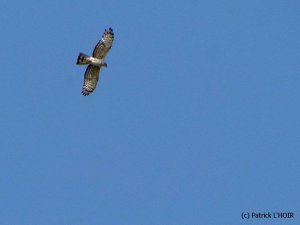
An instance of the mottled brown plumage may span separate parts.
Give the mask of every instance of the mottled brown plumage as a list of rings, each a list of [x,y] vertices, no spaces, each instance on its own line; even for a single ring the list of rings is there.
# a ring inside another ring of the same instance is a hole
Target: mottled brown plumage
[[[77,59],[77,64],[80,65],[84,65],[89,64],[85,72],[83,84],[82,93],[85,97],[94,91],[97,85],[97,83],[99,79],[100,70],[102,66],[106,67],[107,65],[104,61],[104,59],[107,54],[111,48],[114,38],[113,28],[109,28],[107,31],[105,28],[105,31],[102,37],[102,38],[97,44],[94,49],[92,57],[82,53],[80,53]]]

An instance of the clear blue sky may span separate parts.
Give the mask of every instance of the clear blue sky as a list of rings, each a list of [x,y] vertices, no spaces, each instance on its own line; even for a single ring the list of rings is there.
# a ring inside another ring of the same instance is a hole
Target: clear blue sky
[[[29,1],[4,0],[0,9],[1,40],[0,151],[0,225],[173,225],[300,224],[300,152],[300,25],[300,2],[295,0],[248,0],[210,0],[164,1],[160,0],[104,1]],[[115,42],[106,59],[109,68],[103,68],[96,91],[86,98],[81,95],[84,67],[75,65],[77,56],[80,51],[91,54],[104,30],[111,26],[115,32]],[[264,219],[241,220],[241,212],[278,212],[294,212],[296,216],[294,220]]]

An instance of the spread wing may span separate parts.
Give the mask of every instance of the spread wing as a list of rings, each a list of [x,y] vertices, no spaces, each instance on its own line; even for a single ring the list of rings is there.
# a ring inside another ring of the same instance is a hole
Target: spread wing
[[[97,83],[99,79],[100,69],[100,67],[91,65],[89,65],[86,70],[85,72],[83,84],[82,93],[85,96],[89,95],[91,93],[95,90]]]
[[[95,47],[93,53],[93,57],[100,59],[103,59],[106,55],[110,49],[111,49],[114,38],[114,33],[112,28],[109,28],[107,31],[105,28],[105,31],[102,37],[102,38]]]

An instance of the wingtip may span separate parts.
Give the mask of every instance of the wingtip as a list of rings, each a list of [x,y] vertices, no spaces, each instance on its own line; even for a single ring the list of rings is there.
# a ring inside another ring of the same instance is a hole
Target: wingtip
[[[81,92],[83,96],[87,96],[91,93],[88,92],[85,92],[83,91]]]
[[[113,28],[111,27],[107,28],[109,29],[105,29],[105,33],[112,33],[113,35]]]

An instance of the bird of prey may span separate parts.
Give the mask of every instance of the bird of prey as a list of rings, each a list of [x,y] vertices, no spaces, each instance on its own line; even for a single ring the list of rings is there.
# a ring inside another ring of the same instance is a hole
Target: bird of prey
[[[85,72],[84,77],[82,92],[83,95],[86,96],[93,92],[95,90],[97,83],[99,79],[100,69],[103,65],[103,67],[107,67],[107,63],[103,61],[105,57],[109,51],[111,49],[114,38],[114,33],[112,28],[108,28],[110,29],[105,29],[101,39],[97,44],[94,49],[92,57],[80,52],[78,57],[77,60],[77,65],[88,65]]]

